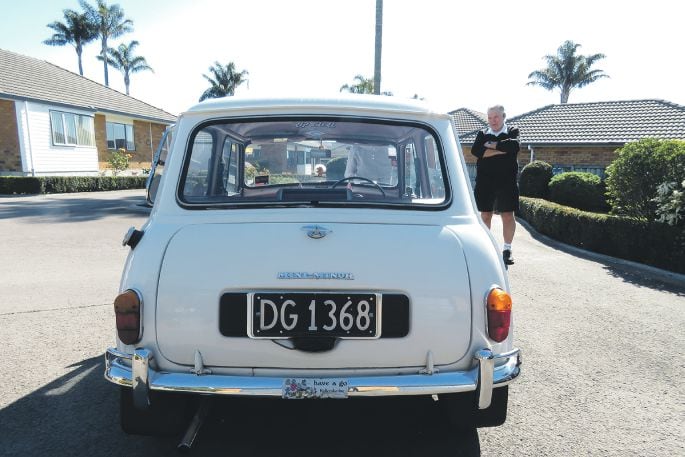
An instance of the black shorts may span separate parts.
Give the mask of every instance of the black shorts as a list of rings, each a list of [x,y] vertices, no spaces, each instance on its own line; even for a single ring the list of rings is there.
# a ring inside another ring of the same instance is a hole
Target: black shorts
[[[516,212],[519,208],[519,192],[516,180],[508,179],[496,179],[478,176],[476,180],[476,184],[474,193],[478,210],[482,212],[491,212],[495,211],[502,212]]]

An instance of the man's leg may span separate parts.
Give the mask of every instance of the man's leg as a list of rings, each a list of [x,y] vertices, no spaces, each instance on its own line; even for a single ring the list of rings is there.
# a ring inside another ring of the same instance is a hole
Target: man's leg
[[[503,260],[506,266],[514,264],[514,259],[511,250],[511,245],[515,232],[516,224],[514,216],[514,212],[502,212],[501,214],[503,229],[503,237],[504,241],[503,252]]]
[[[494,213],[490,211],[490,212],[483,211],[480,213],[483,221],[488,228],[489,230],[491,227],[491,222],[493,214]]]
[[[514,237],[516,227],[516,223],[514,215],[514,212],[502,212],[501,215],[503,227],[503,238],[505,244],[511,245]]]

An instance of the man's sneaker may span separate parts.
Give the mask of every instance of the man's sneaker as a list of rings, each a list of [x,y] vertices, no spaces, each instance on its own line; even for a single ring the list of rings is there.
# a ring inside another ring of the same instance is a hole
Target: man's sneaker
[[[511,250],[505,249],[502,254],[504,263],[506,266],[515,264],[514,263],[514,259],[512,255]]]

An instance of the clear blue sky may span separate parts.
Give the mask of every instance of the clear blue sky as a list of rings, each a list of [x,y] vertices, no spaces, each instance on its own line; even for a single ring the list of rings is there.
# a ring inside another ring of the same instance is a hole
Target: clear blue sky
[[[382,88],[400,97],[421,96],[445,112],[461,107],[482,111],[494,104],[504,104],[510,117],[559,101],[559,92],[526,85],[528,73],[546,66],[542,56],[555,53],[558,46],[567,39],[581,44],[580,54],[604,53],[607,57],[595,66],[611,76],[571,93],[569,103],[657,98],[685,105],[684,68],[685,43],[682,20],[685,15],[685,2],[673,0],[606,2],[599,0],[578,0],[574,2],[477,0],[384,0]],[[341,85],[352,82],[356,74],[373,77],[375,0],[123,0],[107,2],[121,4],[136,30],[109,43],[114,47],[122,42],[139,41],[138,54],[144,56],[155,71],[133,74],[130,95],[177,115],[194,104],[208,85],[202,76],[214,62],[234,62],[239,70],[249,70],[249,83],[236,92],[241,95],[326,93],[337,94]],[[53,33],[46,25],[55,20],[63,21],[63,8],[80,9],[77,0],[0,0],[0,48],[38,58],[78,73],[76,54],[72,46],[52,47],[41,43]],[[84,76],[102,83],[104,79],[102,65],[96,58],[100,42],[93,42],[84,48]],[[123,76],[110,68],[110,86],[124,93]]]

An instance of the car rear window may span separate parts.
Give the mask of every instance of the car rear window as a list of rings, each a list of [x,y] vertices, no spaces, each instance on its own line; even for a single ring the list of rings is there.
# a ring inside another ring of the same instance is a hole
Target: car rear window
[[[431,128],[419,123],[357,119],[299,117],[280,119],[257,119],[214,121],[199,125],[190,137],[178,193],[179,201],[188,207],[225,206],[332,206],[361,205],[420,208],[433,208],[445,206],[449,196],[441,143]]]

